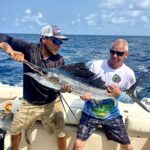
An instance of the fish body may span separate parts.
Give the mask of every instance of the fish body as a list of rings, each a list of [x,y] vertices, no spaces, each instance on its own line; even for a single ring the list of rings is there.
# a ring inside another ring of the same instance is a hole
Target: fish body
[[[99,101],[106,99],[112,99],[114,100],[114,104],[116,104],[115,98],[111,96],[108,96],[105,84],[106,83],[100,79],[102,78],[97,78],[94,73],[90,72],[88,67],[89,63],[78,63],[62,66],[61,67],[44,69],[38,66],[32,64],[28,62],[23,62],[25,63],[32,69],[36,72],[35,73],[31,73],[29,72],[24,74],[29,76],[35,80],[42,85],[56,90],[59,91],[62,85],[66,84],[72,87],[72,93],[76,95],[80,96],[86,92],[88,92],[92,93],[92,98],[94,102]],[[140,83],[141,83],[147,74],[149,76],[150,71],[147,71],[143,73],[143,74],[126,92],[132,99],[133,102],[135,102],[145,110],[150,113],[150,109],[149,109],[142,103],[142,99],[138,99],[135,93],[135,90]]]
[[[63,85],[67,85],[71,86],[73,95],[74,94],[80,96],[86,92],[88,92],[92,93],[92,99],[99,101],[102,100],[110,98],[112,99],[113,97],[106,94],[107,92],[105,84],[106,83],[102,81],[101,78],[96,78],[94,73],[90,72],[86,64],[82,63],[78,63],[76,64],[66,65],[61,67],[44,69],[43,70],[44,73],[42,75],[38,73],[25,73],[25,75],[28,75],[42,85],[56,90],[59,91],[60,89]]]

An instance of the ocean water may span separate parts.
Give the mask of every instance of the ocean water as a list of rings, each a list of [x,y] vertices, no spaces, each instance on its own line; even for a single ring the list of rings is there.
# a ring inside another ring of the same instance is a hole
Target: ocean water
[[[122,38],[126,39],[129,43],[129,55],[128,59],[126,59],[125,63],[132,68],[135,72],[137,79],[141,76],[143,72],[148,71],[150,68],[150,36],[110,36],[88,35],[68,35],[69,39],[68,41],[64,41],[64,43],[59,51],[60,54],[63,55],[65,59],[65,63],[68,64],[78,62],[85,62],[90,61],[96,59],[107,59],[107,58],[109,54],[109,50],[113,41],[118,38]],[[18,62],[13,61],[8,55],[2,52],[0,52],[0,84],[5,85],[22,86],[22,64]],[[10,36],[27,41],[37,43],[39,42],[39,37],[41,36],[34,34],[9,34]],[[142,94],[147,97],[150,97],[150,78],[148,74],[145,79],[142,83],[142,87],[140,89],[140,95]]]

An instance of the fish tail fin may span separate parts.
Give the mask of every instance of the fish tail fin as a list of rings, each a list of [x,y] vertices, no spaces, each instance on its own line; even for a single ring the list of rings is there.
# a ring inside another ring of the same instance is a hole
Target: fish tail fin
[[[127,93],[133,93],[135,89],[145,77],[149,72],[150,74],[150,70],[145,72],[144,72],[138,80],[127,90]]]

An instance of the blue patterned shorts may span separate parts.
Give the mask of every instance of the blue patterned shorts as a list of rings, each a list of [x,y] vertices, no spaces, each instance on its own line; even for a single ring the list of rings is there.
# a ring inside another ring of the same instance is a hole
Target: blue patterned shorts
[[[106,120],[103,121],[88,115],[87,114],[83,112],[82,114],[78,128],[77,134],[77,138],[80,139],[84,141],[88,139],[90,135],[94,132],[99,125],[102,125],[102,127],[108,140],[112,140],[119,143],[124,144],[122,145],[130,144],[130,140],[126,131],[122,118],[122,116],[119,116],[115,118]]]

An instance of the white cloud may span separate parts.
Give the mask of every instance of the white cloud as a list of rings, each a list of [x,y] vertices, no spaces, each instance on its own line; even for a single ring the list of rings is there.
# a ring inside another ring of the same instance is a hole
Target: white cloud
[[[135,8],[144,9],[150,9],[150,0],[131,0],[133,1],[129,0],[99,0],[99,2],[98,7],[106,9],[119,9],[117,10],[122,9],[129,9],[127,8],[132,9],[137,9]]]
[[[38,19],[43,18],[43,14],[40,12],[39,11],[37,16],[36,16]]]
[[[75,23],[75,21],[73,19],[71,23],[73,26]]]
[[[130,11],[128,12],[130,16],[135,17],[139,17],[142,13],[142,11],[140,10],[132,10],[134,11]]]
[[[31,10],[30,9],[26,9],[28,10],[25,10],[25,14],[31,14]]]
[[[150,0],[143,0],[139,2],[139,6],[142,8],[147,9],[145,8],[150,9]]]
[[[119,17],[115,18],[112,18],[111,22],[115,24],[119,24],[126,23],[129,21],[125,18],[123,17],[117,18]]]
[[[24,16],[16,16],[18,17],[13,20],[13,24],[16,26],[27,24],[31,27],[31,26],[36,24],[37,25],[42,26],[47,24],[47,23],[42,21],[44,17],[42,13],[40,12],[39,12],[35,15],[33,15],[31,10],[30,9],[26,9],[24,12]]]
[[[104,14],[103,12],[101,16],[103,20],[104,19],[110,19],[114,16],[116,16],[116,13],[114,12],[110,13],[104,12]]]
[[[20,22],[19,18],[16,18],[14,22],[15,27],[16,26],[19,26],[19,22]]]
[[[146,23],[150,23],[150,18],[149,18],[146,16],[142,16],[140,17],[141,21],[142,21]]]
[[[44,22],[42,22],[43,16],[44,15],[40,12],[39,11],[37,15],[32,15],[32,13],[30,9],[28,9],[25,11],[25,15],[21,20],[22,23],[29,23],[36,24],[42,26],[48,24]]]
[[[125,2],[125,0],[108,0],[108,6],[114,8],[121,6],[123,6]]]
[[[94,13],[90,14],[89,15],[85,17],[85,21],[86,20],[88,25],[91,26],[96,26],[98,22],[98,14]]]
[[[128,8],[131,9],[135,8],[134,7],[134,5],[133,4],[129,4]]]
[[[73,20],[71,21],[72,25],[76,25],[80,26],[81,21],[81,17],[80,12],[77,16],[76,20]]]
[[[100,0],[99,7],[102,7],[100,6],[105,7],[109,9],[116,8],[117,8],[121,6],[124,6],[125,4],[125,0],[101,0],[103,1]]]
[[[150,15],[149,11],[150,7],[150,0],[114,0],[99,0],[99,6],[98,4],[99,12],[99,19],[103,24],[107,24],[111,22],[111,23],[118,24],[127,24],[128,22],[128,26],[137,26],[137,23],[141,24],[142,22],[146,22],[150,24],[149,19],[150,21]]]

